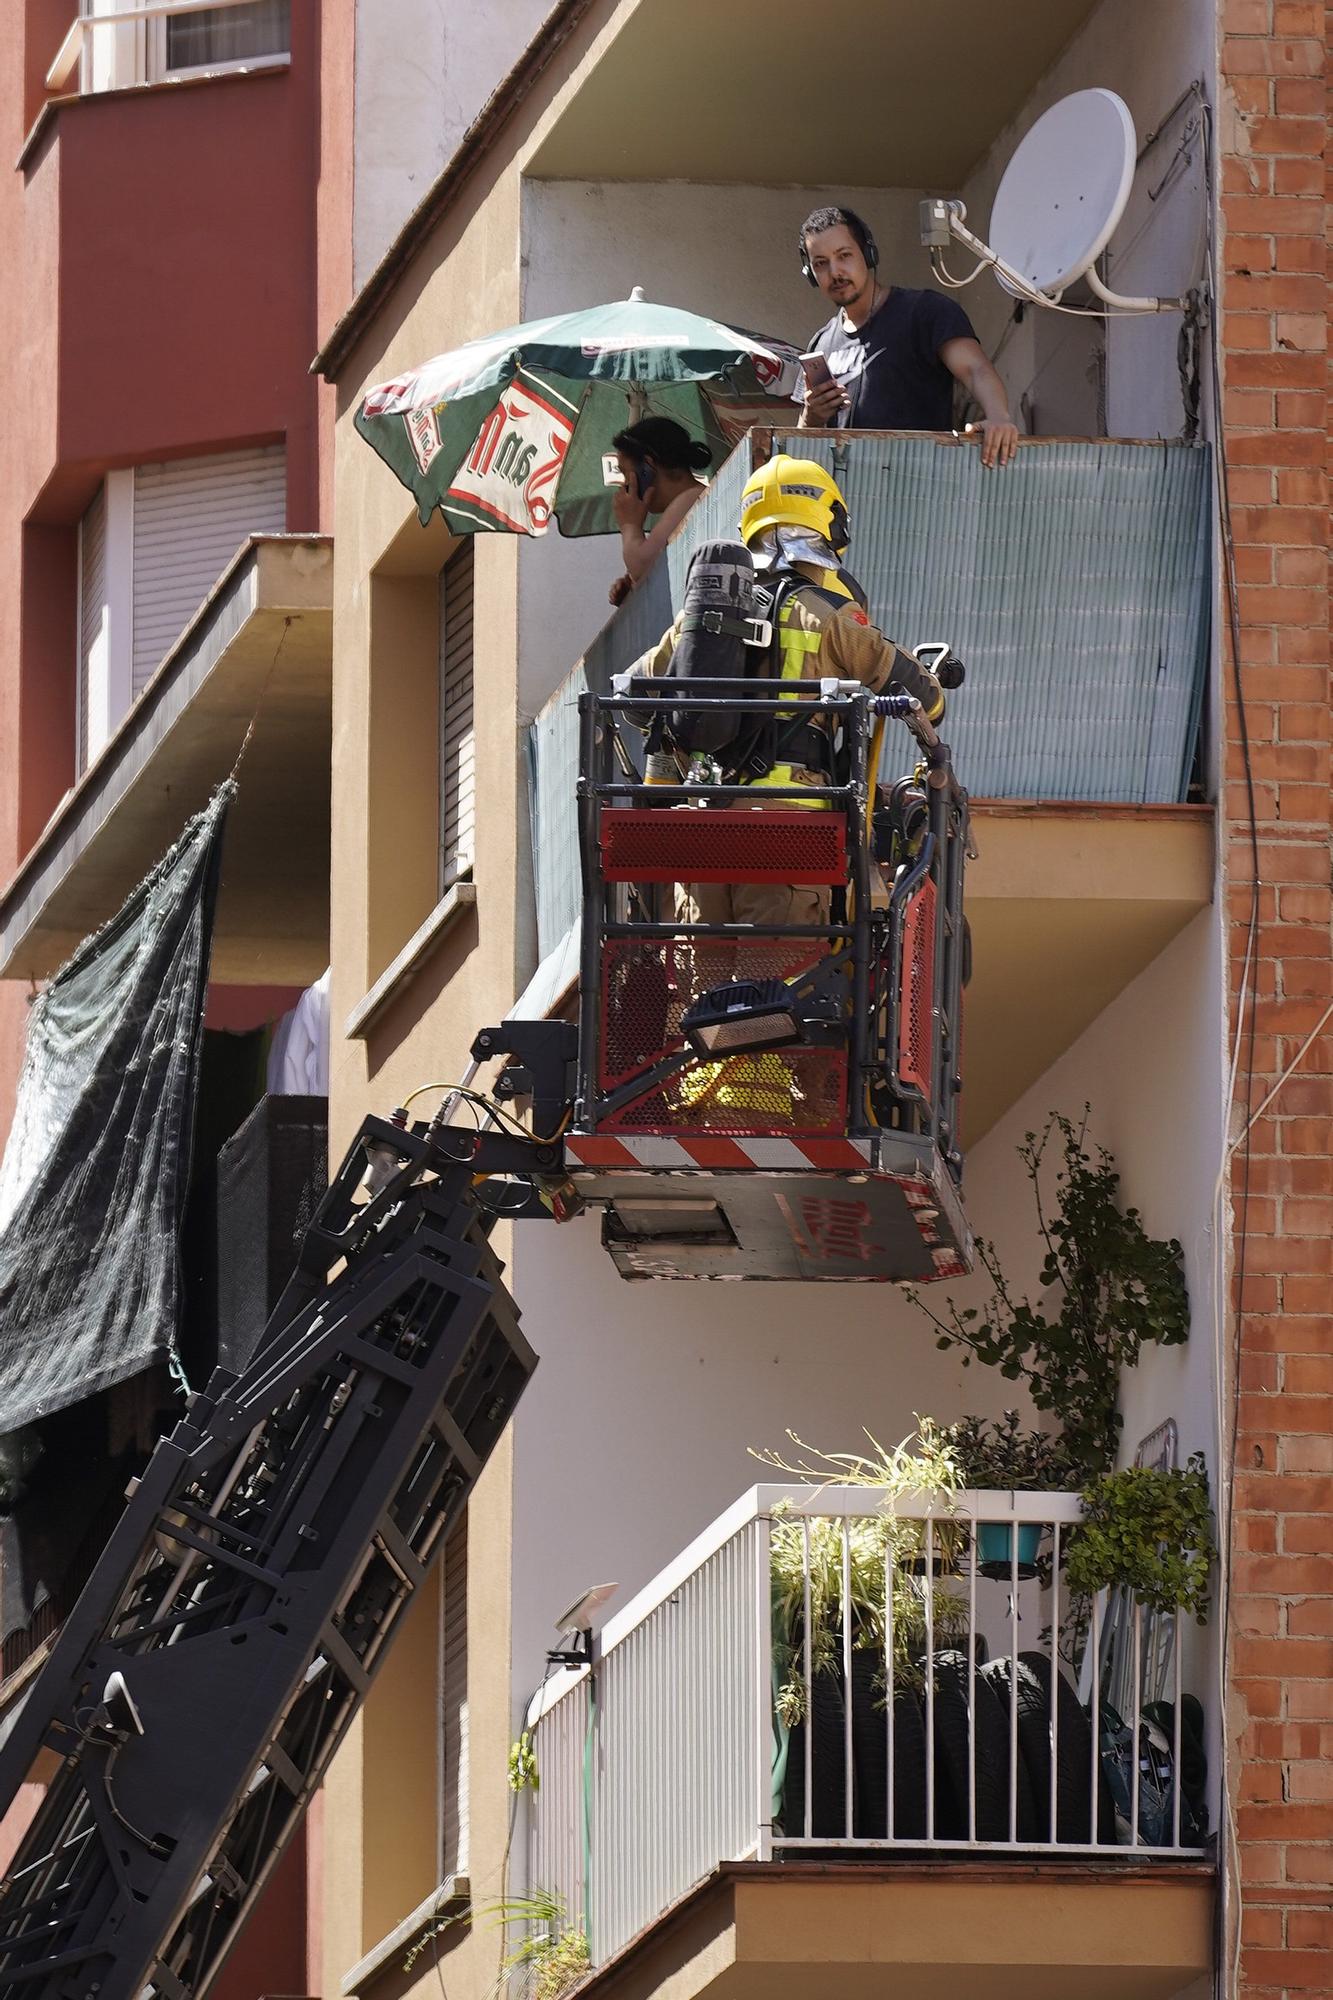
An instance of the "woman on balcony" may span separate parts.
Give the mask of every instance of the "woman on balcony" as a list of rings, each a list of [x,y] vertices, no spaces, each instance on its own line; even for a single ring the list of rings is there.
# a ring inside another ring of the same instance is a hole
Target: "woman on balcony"
[[[621,537],[625,571],[611,586],[608,600],[617,607],[641,581],[685,516],[707,488],[699,473],[712,462],[709,446],[692,438],[680,424],[662,416],[649,416],[616,435],[613,442],[624,484],[612,503]],[[648,516],[657,516],[653,528],[646,530]]]

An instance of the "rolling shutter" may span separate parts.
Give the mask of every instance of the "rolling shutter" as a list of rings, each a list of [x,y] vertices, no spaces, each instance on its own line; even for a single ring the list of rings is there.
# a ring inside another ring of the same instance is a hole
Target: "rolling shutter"
[[[440,1684],[441,1713],[440,1756],[440,1879],[467,1873],[469,1836],[468,1782],[469,1778],[467,1656],[467,1518],[465,1513],[448,1539],[444,1552]]]
[[[276,445],[140,466],[135,471],[132,688],[137,697],[247,538],[252,535],[282,533],[286,524],[285,449]]]
[[[105,679],[108,667],[108,604],[106,547],[106,491],[102,486],[79,524],[79,545],[77,770],[81,774],[101,746],[90,741],[92,714],[106,714]],[[97,698],[92,690],[95,679],[99,684]]]
[[[475,804],[473,701],[473,540],[467,537],[440,573],[439,705],[440,709],[440,888],[442,893],[456,880],[471,873],[473,863]]]

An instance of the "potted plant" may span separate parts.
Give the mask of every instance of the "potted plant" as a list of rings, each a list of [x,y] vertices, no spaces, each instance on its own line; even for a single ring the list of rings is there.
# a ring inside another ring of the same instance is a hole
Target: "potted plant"
[[[1085,1488],[1083,1518],[1070,1543],[1065,1575],[1071,1592],[1090,1596],[1103,1589],[1123,1586],[1147,1610],[1160,1612],[1187,1611],[1202,1625],[1208,1616],[1210,1576],[1215,1553],[1207,1477],[1202,1454],[1193,1455],[1184,1469],[1133,1466],[1100,1475]]]
[[[505,1936],[494,1992],[511,1985],[514,1993],[529,2000],[557,2000],[582,1981],[592,1969],[588,1937],[582,1923],[571,1918],[559,1894],[539,1887],[526,1896],[502,1895],[489,1903],[439,1915],[415,1937],[402,1962],[403,1973],[410,1974],[422,1956],[437,1946],[440,1938],[462,1924],[475,1929],[484,1922],[501,1930]],[[518,1942],[509,1945],[509,1933],[518,1932]]]
[[[759,1462],[811,1485],[809,1505],[786,1501],[775,1512],[770,1538],[774,1633],[775,1709],[782,1739],[775,1779],[775,1807],[789,1827],[804,1825],[804,1732],[812,1732],[812,1831],[838,1838],[845,1830],[846,1791],[845,1704],[852,1708],[854,1827],[867,1838],[885,1832],[886,1710],[889,1680],[887,1606],[891,1580],[895,1822],[898,1833],[924,1829],[924,1742],[917,1719],[929,1629],[937,1646],[954,1643],[967,1628],[967,1602],[935,1578],[956,1563],[968,1529],[950,1513],[961,1478],[938,1426],[919,1418],[917,1435],[888,1450],[867,1430],[871,1453],[823,1453],[787,1432],[800,1457],[751,1449]],[[865,1486],[881,1499],[873,1513],[845,1520],[818,1514],[818,1492],[829,1485]],[[931,1575],[926,1577],[924,1521],[896,1516],[890,1503],[906,1494],[924,1494],[943,1510],[933,1518]],[[851,1637],[851,1685],[843,1686],[844,1631]],[[810,1677],[805,1675],[807,1566],[808,1570]]]
[[[941,1432],[965,1486],[972,1489],[1023,1492],[1057,1492],[1073,1484],[1062,1441],[1046,1432],[1022,1430],[1019,1411],[1010,1409],[994,1421],[968,1415]],[[975,1529],[979,1563],[988,1573],[1009,1575],[1014,1557],[1014,1528],[1006,1522],[978,1522]],[[1017,1560],[1021,1573],[1034,1574],[1043,1524],[1022,1522],[1017,1529]]]

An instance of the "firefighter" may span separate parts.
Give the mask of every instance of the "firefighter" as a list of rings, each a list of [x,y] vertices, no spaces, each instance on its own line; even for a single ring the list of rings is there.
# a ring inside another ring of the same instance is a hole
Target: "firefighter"
[[[911,655],[884,638],[867,617],[865,592],[842,565],[851,532],[847,508],[834,478],[817,463],[780,454],[753,474],[742,493],[740,536],[765,582],[777,583],[779,605],[769,674],[783,681],[830,678],[859,681],[875,692],[891,689],[915,696],[932,723],[944,714],[944,694],[937,681]],[[822,1124],[828,1108],[808,1100],[792,1061],[774,1052],[697,1065],[678,1078],[669,1102],[684,1119],[735,1130]],[[828,926],[832,893],[828,887],[736,882],[677,884],[676,920],[689,924],[747,923],[760,933],[777,926]],[[762,805],[764,792],[775,787],[809,789],[809,807],[821,808],[820,792],[833,778],[834,745],[821,718],[804,723],[797,714],[773,732],[777,756],[765,769],[741,774]],[[739,975],[788,977],[816,949],[794,938],[743,946],[695,939],[681,960],[694,993]],[[667,672],[682,636],[684,612],[634,671],[655,676]],[[779,795],[771,804],[790,808],[794,800]]]
[[[943,715],[945,695],[934,677],[910,654],[886,639],[869,620],[862,586],[841,566],[851,528],[843,496],[830,474],[816,462],[780,454],[771,459],[748,480],[741,501],[740,534],[760,573],[787,572],[794,586],[782,593],[772,672],[782,680],[834,678],[859,681],[875,692],[891,689],[915,696],[931,723]],[[725,883],[678,885],[677,919],[690,923],[746,922],[757,927],[829,923],[830,892],[827,888]],[[820,807],[819,790],[832,780],[834,746],[821,718],[779,731],[780,758],[760,775],[742,776],[760,803],[767,788],[810,788],[809,806]],[[636,664],[638,674],[659,675],[667,672],[682,632],[680,615],[658,644]],[[780,798],[772,803],[790,808],[794,801]]]

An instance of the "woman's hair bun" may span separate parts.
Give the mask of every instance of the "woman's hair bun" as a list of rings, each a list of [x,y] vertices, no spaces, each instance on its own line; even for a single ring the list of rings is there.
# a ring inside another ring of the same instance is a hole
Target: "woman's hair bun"
[[[703,469],[712,462],[712,450],[706,442],[693,439],[685,428],[673,419],[655,415],[644,418],[617,434],[613,440],[614,448],[634,458],[650,455],[658,464],[670,470]]]

